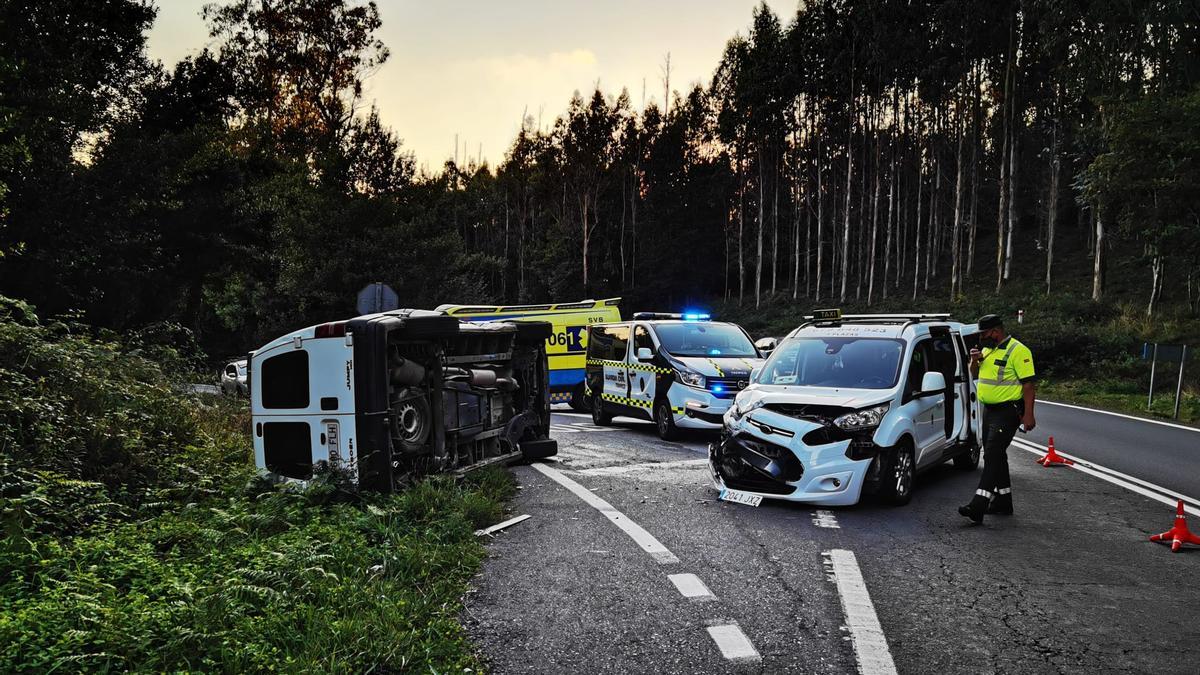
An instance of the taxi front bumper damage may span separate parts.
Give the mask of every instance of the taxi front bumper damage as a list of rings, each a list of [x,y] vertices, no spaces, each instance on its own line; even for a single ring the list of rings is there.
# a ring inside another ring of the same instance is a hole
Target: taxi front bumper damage
[[[714,485],[719,489],[726,487],[771,498],[825,505],[849,505],[857,503],[863,494],[875,491],[891,460],[891,449],[873,443],[870,433],[849,434],[821,426],[810,429],[807,433],[798,433],[756,422],[744,420],[732,430],[726,429],[719,440],[709,445],[710,463]]]

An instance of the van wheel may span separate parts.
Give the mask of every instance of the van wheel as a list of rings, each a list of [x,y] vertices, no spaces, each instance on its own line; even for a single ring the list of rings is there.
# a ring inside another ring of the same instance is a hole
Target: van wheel
[[[886,502],[898,506],[905,505],[911,501],[913,488],[915,483],[915,457],[913,448],[910,441],[904,440],[897,445],[889,467],[880,479],[880,494]]]
[[[973,471],[978,467],[981,455],[981,450],[978,444],[972,443],[970,450],[955,457],[953,461],[954,466],[959,469],[965,471]]]
[[[671,441],[678,439],[680,434],[675,422],[669,401],[665,399],[661,399],[654,404],[654,419],[659,437],[664,440]]]
[[[572,409],[579,412],[589,412],[589,407],[585,390],[584,384],[581,383],[572,390],[570,403],[569,404]]]
[[[607,426],[611,424],[613,415],[607,414],[604,408],[602,399],[599,392],[591,397],[591,412],[593,424],[599,426]]]

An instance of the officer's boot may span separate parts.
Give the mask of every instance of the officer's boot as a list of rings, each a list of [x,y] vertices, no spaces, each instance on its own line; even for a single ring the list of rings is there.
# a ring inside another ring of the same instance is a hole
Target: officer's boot
[[[991,502],[986,511],[988,514],[1005,515],[1012,515],[1014,511],[1011,492],[1011,488],[1004,488],[998,490],[995,497]]]
[[[959,507],[958,511],[961,515],[970,519],[976,524],[981,524],[988,507],[989,501],[992,496],[990,492],[980,489],[976,494],[968,505]]]

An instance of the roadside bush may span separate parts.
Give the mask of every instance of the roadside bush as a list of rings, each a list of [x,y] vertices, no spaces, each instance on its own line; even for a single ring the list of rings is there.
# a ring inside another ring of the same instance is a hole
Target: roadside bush
[[[186,335],[168,326],[120,339],[68,320],[41,321],[27,304],[0,297],[0,623],[0,672],[223,671],[440,672],[478,667],[458,620],[462,597],[485,551],[472,532],[499,519],[515,485],[504,470],[481,471],[462,481],[437,476],[404,493],[386,496],[357,494],[337,472],[321,473],[303,489],[258,478],[251,462],[250,420],[243,400],[188,395],[182,387],[196,361]]]
[[[0,444],[5,462],[17,467],[32,468],[68,479],[101,482],[119,502],[136,503],[146,489],[180,478],[188,470],[189,449],[202,443],[191,399],[179,392],[179,382],[154,361],[128,350],[111,335],[93,335],[88,327],[61,319],[42,323],[30,307],[22,302],[0,297]],[[170,348],[158,347],[160,355]]]

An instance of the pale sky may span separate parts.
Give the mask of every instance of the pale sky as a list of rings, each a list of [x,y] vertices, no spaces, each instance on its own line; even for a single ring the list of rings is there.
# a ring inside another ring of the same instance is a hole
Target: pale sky
[[[604,92],[614,95],[626,86],[635,107],[641,107],[644,80],[646,103],[663,100],[662,65],[668,51],[671,56],[671,89],[685,92],[694,82],[708,83],[728,39],[736,33],[747,34],[756,0],[424,0],[377,0],[383,25],[378,35],[392,52],[389,61],[366,82],[366,100],[377,103],[383,121],[403,139],[405,149],[414,152],[419,165],[436,172],[454,154],[456,133],[459,139],[459,159],[481,155],[495,167],[517,133],[523,110],[547,127],[563,112],[574,90],[589,93],[598,81]],[[209,0],[158,0],[159,15],[149,37],[149,55],[169,65],[200,50],[210,42],[199,11]],[[796,11],[797,0],[770,0],[768,4],[786,26]]]

